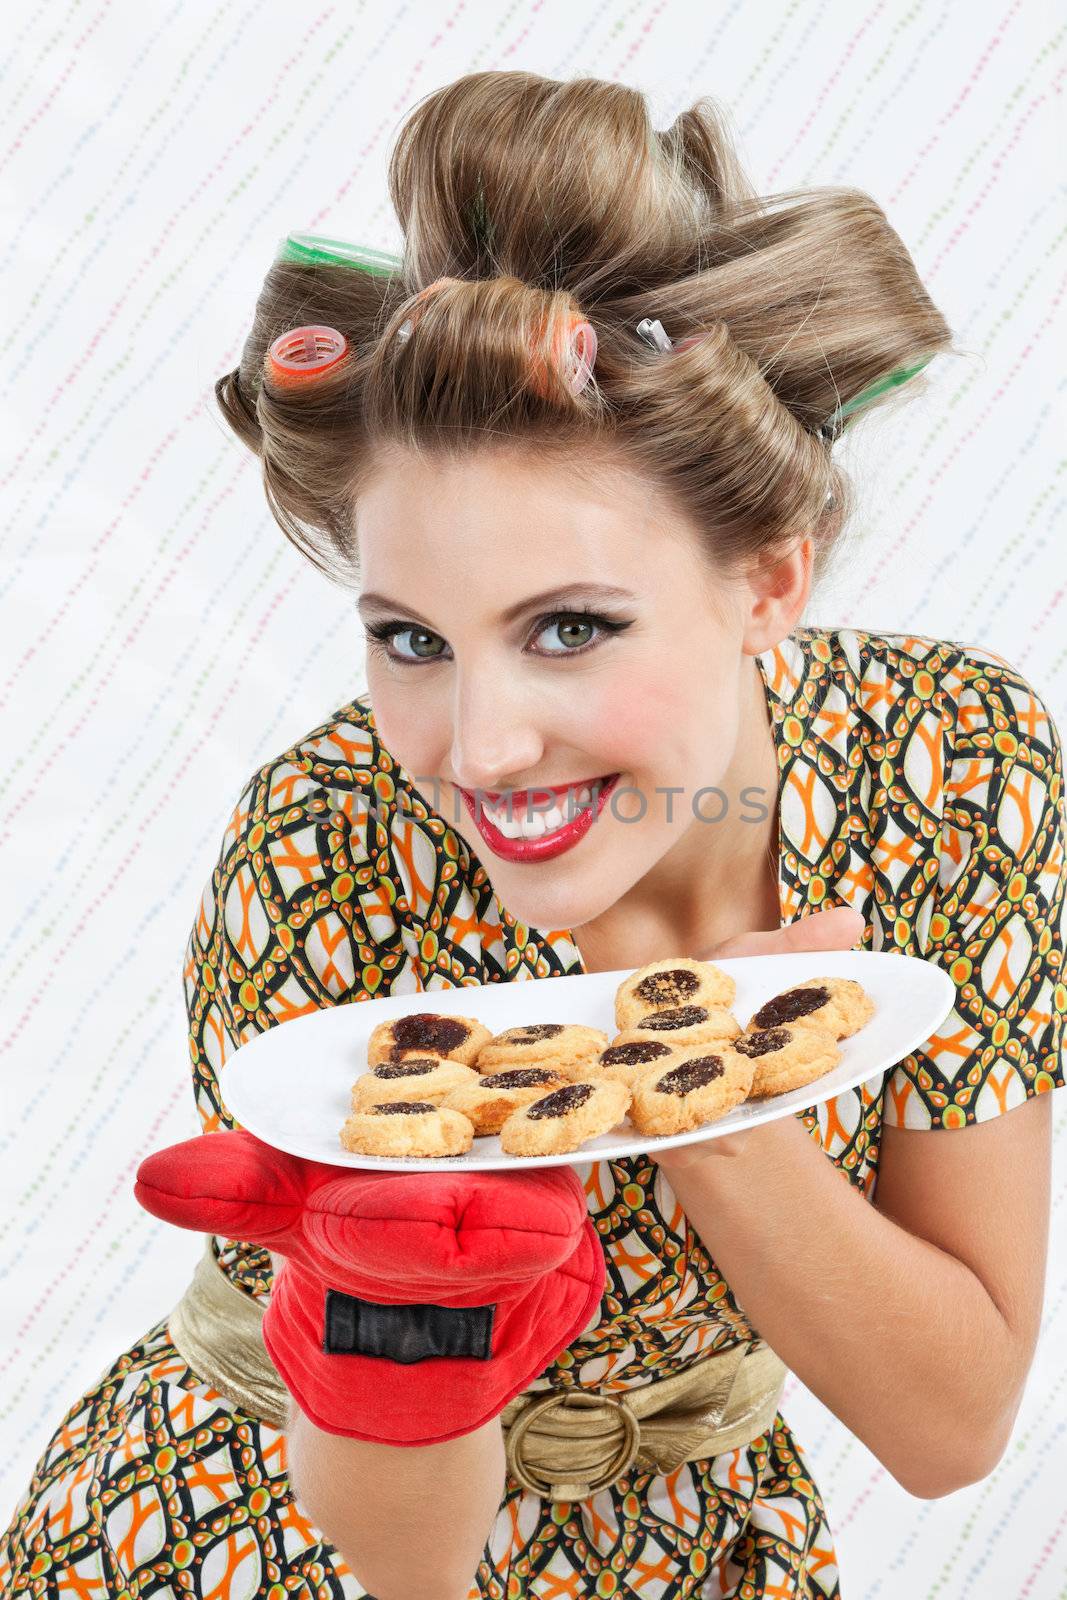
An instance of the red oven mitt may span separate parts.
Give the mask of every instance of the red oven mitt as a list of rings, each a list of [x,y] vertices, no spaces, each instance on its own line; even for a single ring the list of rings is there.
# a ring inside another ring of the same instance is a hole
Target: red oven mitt
[[[263,1342],[281,1378],[307,1416],[323,1431],[394,1445],[422,1445],[461,1436],[499,1414],[589,1323],[604,1291],[605,1263],[578,1175],[567,1165],[512,1172],[376,1172],[304,1160],[269,1146],[244,1129],[196,1136],[148,1155],[137,1168],[134,1196],[149,1213],[182,1227],[257,1243],[286,1254],[263,1319]]]

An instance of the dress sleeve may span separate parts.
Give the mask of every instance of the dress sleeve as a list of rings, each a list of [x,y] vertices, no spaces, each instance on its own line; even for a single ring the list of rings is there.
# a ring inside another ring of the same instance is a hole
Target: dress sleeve
[[[1034,1096],[1064,1085],[1064,1019],[1067,1003],[1063,969],[1063,913],[1067,884],[1062,750],[1059,733],[1045,703],[1022,675],[1001,658],[971,649],[964,657],[955,733],[947,764],[938,880],[924,957],[947,970],[956,986],[956,1003],[934,1035],[892,1068],[885,1082],[884,1125],[923,1129],[960,1127],[996,1117]]]
[[[268,764],[247,784],[232,811],[185,948],[183,967],[194,1097],[203,1133],[240,1127],[225,1106],[220,1090],[221,1069],[231,1054],[257,1032],[319,1008],[388,994],[401,973],[409,988],[419,987],[409,956],[416,936],[394,912],[397,896],[390,849],[374,842],[384,839],[372,789],[349,770],[341,787],[308,774],[305,763],[285,759]]]

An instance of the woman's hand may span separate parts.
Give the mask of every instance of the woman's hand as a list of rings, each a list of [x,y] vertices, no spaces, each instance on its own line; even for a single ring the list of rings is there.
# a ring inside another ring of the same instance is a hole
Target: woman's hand
[[[723,942],[709,950],[699,952],[698,959],[713,961],[719,959],[761,954],[778,954],[808,951],[851,949],[862,938],[866,924],[861,913],[847,906],[834,906],[801,918],[776,930],[747,933]]]
[[[866,928],[862,913],[848,907],[834,906],[807,916],[777,930],[754,932],[737,936],[699,954],[697,959],[713,961],[718,959],[761,954],[780,954],[825,950],[849,950],[859,943]],[[665,1149],[657,1160],[667,1175],[709,1158],[751,1153],[755,1145],[773,1137],[774,1123],[766,1123],[741,1131],[682,1146]]]

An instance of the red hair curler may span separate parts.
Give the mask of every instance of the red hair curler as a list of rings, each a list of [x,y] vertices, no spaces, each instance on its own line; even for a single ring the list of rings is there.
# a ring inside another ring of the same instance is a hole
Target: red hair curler
[[[598,347],[597,335],[591,323],[579,315],[573,314],[566,318],[558,319],[553,332],[551,344],[553,362],[564,375],[564,380],[572,395],[580,393],[592,376]],[[550,399],[549,381],[543,357],[535,347],[531,351],[531,385],[541,398]],[[544,321],[538,327],[536,338],[543,337]]]

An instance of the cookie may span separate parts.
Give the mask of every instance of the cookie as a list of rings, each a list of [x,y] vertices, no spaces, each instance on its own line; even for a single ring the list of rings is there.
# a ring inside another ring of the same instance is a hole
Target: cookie
[[[837,977],[819,977],[783,990],[764,1003],[748,1022],[745,1032],[753,1032],[783,1025],[822,1029],[838,1039],[850,1036],[860,1029],[873,1017],[876,1007],[858,981]]]
[[[492,1037],[490,1030],[474,1018],[418,1011],[380,1023],[372,1030],[367,1047],[368,1065],[374,1065],[386,1061],[403,1059],[406,1054],[437,1055],[470,1066],[482,1045]]]
[[[479,1050],[474,1065],[484,1075],[526,1066],[536,1066],[569,1078],[576,1078],[609,1043],[608,1035],[601,1030],[581,1024],[538,1023],[510,1028],[494,1035]]]
[[[734,1041],[733,1049],[753,1061],[755,1070],[748,1096],[750,1100],[779,1094],[811,1083],[838,1064],[842,1055],[832,1034],[815,1027],[780,1026],[744,1033]]]
[[[732,977],[711,963],[687,957],[678,957],[649,963],[635,970],[617,989],[615,999],[616,1026],[621,1030],[638,1025],[638,1020],[649,1013],[686,1005],[700,1005],[710,1009],[731,1007],[736,996],[736,985]]]
[[[443,1103],[467,1117],[473,1125],[476,1136],[497,1134],[510,1114],[522,1106],[542,1097],[555,1088],[563,1087],[569,1080],[544,1068],[524,1067],[478,1077],[477,1073],[472,1074],[472,1082],[455,1088],[448,1093]]]
[[[643,1040],[657,1040],[679,1049],[687,1050],[707,1045],[729,1043],[743,1031],[733,1012],[725,1008],[709,1008],[697,1005],[669,1008],[643,1015],[635,1024],[617,1035],[611,1044],[616,1045]]]
[[[668,1066],[645,1077],[635,1090],[630,1109],[630,1121],[642,1135],[661,1136],[686,1132],[719,1118],[747,1098],[754,1075],[755,1063],[726,1045],[716,1050],[700,1049],[688,1050]]]
[[[606,1079],[598,1082],[573,1081],[513,1112],[503,1124],[500,1135],[501,1149],[508,1154],[530,1156],[563,1153],[577,1149],[582,1143],[612,1130],[625,1116],[631,1095],[623,1084]]]
[[[350,1113],[340,1132],[340,1143],[344,1149],[356,1153],[385,1156],[453,1156],[469,1150],[473,1142],[473,1128],[469,1120],[454,1110],[418,1101],[392,1101]]]
[[[652,1069],[664,1067],[677,1052],[671,1045],[659,1040],[644,1039],[613,1044],[603,1051],[586,1071],[585,1076],[589,1081],[595,1081],[602,1076],[620,1082],[632,1092],[636,1086]]]
[[[478,1073],[457,1061],[437,1056],[406,1055],[402,1060],[377,1063],[356,1079],[352,1086],[351,1101],[353,1110],[360,1110],[374,1104],[400,1100],[410,1100],[441,1104],[449,1091],[478,1081]]]

